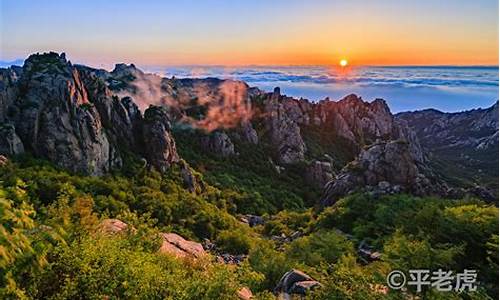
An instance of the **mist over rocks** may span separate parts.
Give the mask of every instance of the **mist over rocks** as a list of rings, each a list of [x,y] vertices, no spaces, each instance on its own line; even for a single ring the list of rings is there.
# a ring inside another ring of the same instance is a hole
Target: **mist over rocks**
[[[196,132],[202,151],[221,157],[235,156],[247,148],[262,152],[279,165],[270,167],[284,170],[299,165],[307,166],[302,175],[311,188],[320,189],[325,186],[323,204],[332,204],[337,197],[366,186],[388,188],[398,192],[408,192],[420,195],[429,193],[434,177],[448,179],[435,164],[438,150],[447,145],[456,149],[475,149],[479,154],[498,149],[498,119],[494,114],[498,107],[461,114],[445,114],[434,111],[426,111],[393,115],[385,101],[380,98],[368,103],[353,93],[335,102],[327,98],[315,103],[303,98],[299,99],[282,95],[279,87],[268,93],[248,86],[246,82],[213,78],[193,79],[163,78],[157,75],[145,73],[133,65],[117,64],[112,72],[73,64],[66,60],[65,54],[48,53],[30,55],[22,68],[0,69],[0,154],[9,156],[27,152],[74,172],[93,175],[101,175],[123,166],[126,155],[134,155],[161,172],[166,172],[175,164],[180,164],[189,189],[194,191],[195,182],[188,165],[178,153],[174,130]],[[458,162],[463,159],[471,163],[468,169],[473,169],[478,157],[455,155]],[[481,185],[477,179],[473,184],[460,182],[460,186],[471,187]],[[487,174],[493,174],[486,165],[482,166]],[[433,137],[439,137],[446,141],[440,144]],[[353,173],[353,167],[358,170],[361,174]],[[451,180],[450,187],[458,183]]]

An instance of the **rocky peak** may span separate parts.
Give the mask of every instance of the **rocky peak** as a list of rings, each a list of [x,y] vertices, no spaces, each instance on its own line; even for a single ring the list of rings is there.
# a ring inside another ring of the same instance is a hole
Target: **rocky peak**
[[[145,155],[146,155],[150,163],[161,172],[163,172],[170,168],[172,164],[179,161],[179,157],[177,153],[175,142],[171,133],[171,126],[167,110],[164,108],[156,106],[150,106],[144,113],[143,131]]]
[[[418,139],[428,157],[429,162],[436,168],[436,172],[442,174],[443,178],[455,180],[456,174],[463,179],[462,185],[471,187],[482,182],[494,182],[489,178],[498,178],[498,121],[498,101],[489,108],[453,113],[447,113],[432,109],[400,113],[396,115],[396,121],[405,123]],[[498,191],[498,184],[489,187]]]
[[[388,191],[399,192],[409,192],[417,195],[444,194],[447,188],[436,182],[432,182],[426,176],[422,174],[418,163],[413,157],[408,143],[403,141],[382,141],[364,148],[356,159],[343,168],[341,172],[331,181],[325,187],[321,202],[322,206],[328,206],[333,204],[340,198],[355,190],[365,190],[380,189],[384,192]]]
[[[132,75],[136,73],[143,73],[140,69],[136,68],[137,67],[133,64],[130,64],[128,65],[124,63],[117,63],[119,64],[115,64],[115,66],[111,73],[115,76]]]

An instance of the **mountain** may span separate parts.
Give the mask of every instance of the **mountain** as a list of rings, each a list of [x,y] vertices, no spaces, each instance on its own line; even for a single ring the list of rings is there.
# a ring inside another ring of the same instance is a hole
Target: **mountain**
[[[498,198],[482,186],[496,175],[468,183],[463,175],[450,173],[439,166],[464,160],[457,152],[436,160],[437,150],[458,144],[444,142],[437,148],[433,135],[456,141],[468,141],[459,148],[477,156],[469,162],[471,173],[487,151],[498,151],[496,107],[455,115],[432,112],[432,118],[417,120],[426,111],[393,115],[383,99],[367,102],[353,94],[336,101],[328,99],[315,103],[282,95],[279,87],[268,93],[238,81],[213,78],[188,79],[166,78],[143,72],[133,65],[117,64],[112,72],[70,63],[63,54],[49,53],[28,56],[23,66],[0,69],[0,243],[1,248],[0,299],[140,298],[149,299],[294,299],[305,296],[312,299],[354,299],[433,298],[434,290],[417,291],[410,286],[401,294],[385,286],[389,270],[448,269],[456,273],[477,269],[478,288],[473,295],[467,291],[450,291],[450,298],[498,296]],[[449,179],[462,178],[459,184]]]
[[[498,101],[489,108],[453,113],[445,113],[432,109],[420,111],[400,113],[396,115],[396,119],[404,120],[416,134],[429,160],[430,164],[437,173],[452,184],[460,186],[483,185],[489,186],[493,190],[498,190],[498,105]]]
[[[366,102],[356,95],[349,95],[339,101],[323,100],[315,103],[282,95],[278,87],[271,94],[249,86],[245,82],[212,78],[200,79],[163,78],[154,74],[144,73],[133,65],[117,64],[112,72],[71,64],[62,53],[32,54],[21,67],[1,69],[0,118],[3,122],[0,139],[0,154],[14,155],[26,152],[48,160],[65,169],[91,175],[101,175],[124,167],[124,162],[131,159],[144,160],[148,166],[164,172],[176,164],[187,170],[183,157],[177,150],[179,142],[175,136],[188,137],[182,141],[194,142],[201,152],[223,157],[239,156],[249,144],[261,153],[260,160],[270,164],[263,168],[277,172],[290,171],[317,195],[323,193],[321,204],[336,202],[327,195],[342,196],[354,190],[372,189],[384,184],[397,185],[402,192],[411,192],[419,195],[432,194],[448,196],[457,194],[445,182],[468,188],[472,185],[458,185],[453,171],[444,168],[464,163],[462,168],[470,172],[478,166],[481,176],[471,177],[471,183],[482,185],[484,180],[499,177],[488,166],[498,149],[498,104],[489,109],[447,115],[433,110],[393,115],[383,99]],[[365,169],[376,168],[377,176],[365,172],[363,176],[353,175],[354,165]],[[406,145],[401,155],[386,154],[402,143]],[[329,191],[335,182],[342,187],[342,193]],[[397,176],[400,168],[415,170],[410,174]],[[185,179],[193,187],[192,176],[186,174]],[[417,176],[426,180],[419,180],[418,193],[415,184]],[[195,168],[200,167],[191,159],[185,158]],[[350,178],[349,185],[341,182],[346,176]],[[386,156],[385,160],[379,161],[379,155]],[[333,180],[323,192],[322,187]],[[372,146],[387,143],[387,147]],[[378,155],[370,155],[377,148]],[[307,198],[308,204],[315,201]],[[341,173],[334,179],[336,171]]]

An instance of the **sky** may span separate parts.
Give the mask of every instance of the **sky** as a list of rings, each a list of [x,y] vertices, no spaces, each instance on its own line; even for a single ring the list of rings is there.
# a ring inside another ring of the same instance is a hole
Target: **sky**
[[[30,53],[49,51],[65,52],[72,61],[97,66],[106,66],[118,62],[131,62],[141,65],[334,65],[342,58],[348,59],[350,65],[498,65],[498,1],[492,0],[374,0],[370,1],[304,0],[218,0],[148,1],[108,0],[104,1],[86,0],[65,1],[55,0],[0,0],[0,60],[5,61],[26,58]]]

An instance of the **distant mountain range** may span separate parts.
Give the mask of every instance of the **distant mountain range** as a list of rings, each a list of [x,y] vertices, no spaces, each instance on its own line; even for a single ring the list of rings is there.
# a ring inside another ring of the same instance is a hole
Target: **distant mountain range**
[[[377,193],[412,193],[418,195],[436,195],[444,197],[461,197],[472,195],[492,201],[498,196],[498,102],[491,108],[452,114],[431,110],[392,114],[384,100],[378,99],[369,103],[352,94],[338,101],[324,100],[317,103],[282,95],[279,88],[270,93],[248,86],[245,82],[213,78],[199,79],[164,78],[143,72],[133,65],[118,64],[112,72],[69,63],[63,53],[31,54],[22,67],[0,68],[0,154],[12,156],[26,152],[74,172],[98,175],[123,168],[131,156],[160,171],[165,171],[175,165],[180,166],[187,188],[194,188],[196,176],[176,148],[185,146],[175,136],[179,133],[208,153],[221,157],[245,155],[245,149],[251,145],[269,160],[269,169],[277,175],[284,171],[292,171],[324,196],[317,199],[320,205],[330,205],[340,197],[355,190],[365,190]]]

